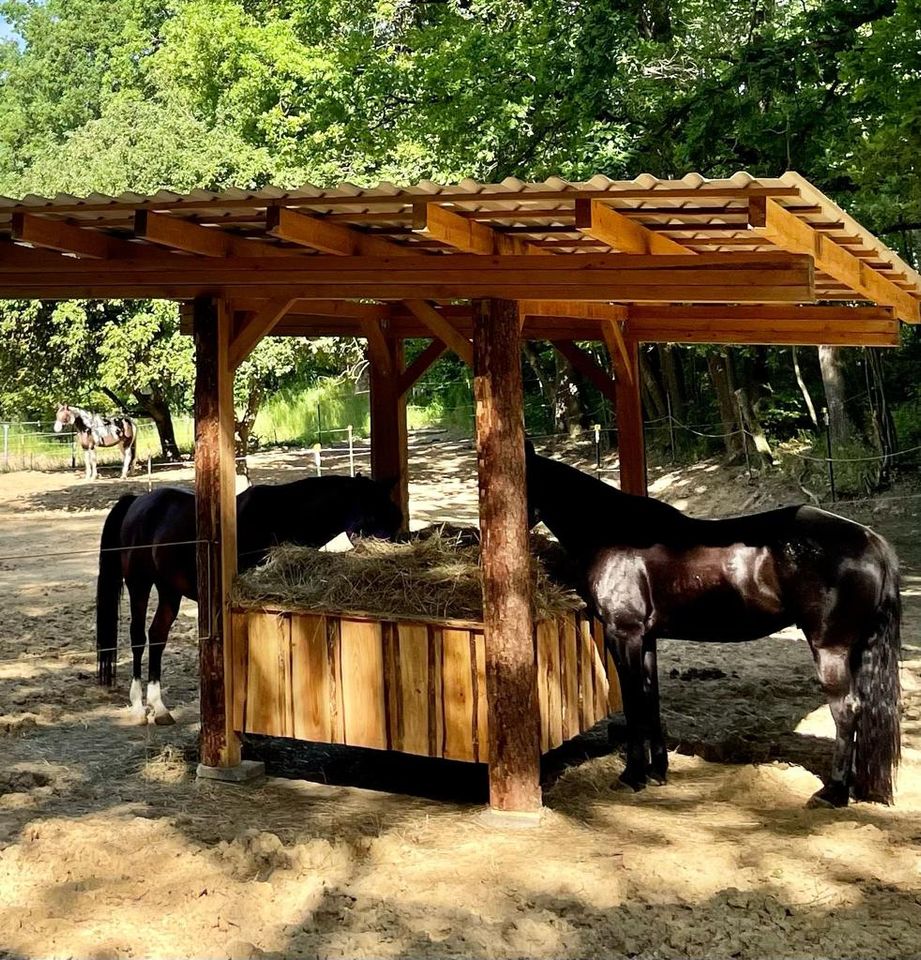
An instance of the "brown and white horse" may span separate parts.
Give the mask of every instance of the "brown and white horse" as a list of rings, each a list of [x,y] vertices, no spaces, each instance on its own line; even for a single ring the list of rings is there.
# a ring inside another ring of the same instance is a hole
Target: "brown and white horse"
[[[123,480],[127,477],[134,463],[136,455],[137,433],[136,423],[127,416],[106,417],[78,407],[63,404],[58,407],[53,432],[60,433],[66,426],[73,425],[75,433],[84,452],[85,462],[85,479],[94,481],[97,477],[97,461],[95,447],[121,446],[123,461],[121,476]]]

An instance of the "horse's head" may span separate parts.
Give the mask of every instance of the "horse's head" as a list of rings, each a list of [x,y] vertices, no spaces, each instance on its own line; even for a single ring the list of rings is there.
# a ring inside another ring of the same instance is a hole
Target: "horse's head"
[[[401,529],[403,522],[403,515],[401,510],[393,500],[391,496],[398,479],[378,481],[363,476],[359,473],[353,480],[355,494],[355,516],[345,531],[350,539],[361,536],[392,540]]]
[[[60,404],[57,409],[55,421],[53,427],[54,433],[60,433],[64,427],[73,424],[76,416],[67,404]]]

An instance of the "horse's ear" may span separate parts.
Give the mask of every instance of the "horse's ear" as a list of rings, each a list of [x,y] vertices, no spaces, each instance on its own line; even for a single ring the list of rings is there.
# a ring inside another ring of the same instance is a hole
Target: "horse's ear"
[[[364,475],[363,475],[362,471],[358,470],[354,475],[355,480],[356,479],[360,479],[358,478],[364,479]]]

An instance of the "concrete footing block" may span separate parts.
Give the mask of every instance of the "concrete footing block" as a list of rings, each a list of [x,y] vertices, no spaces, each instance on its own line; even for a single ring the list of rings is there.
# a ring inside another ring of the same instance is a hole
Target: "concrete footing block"
[[[262,761],[242,760],[238,765],[227,767],[208,766],[199,762],[196,775],[200,779],[206,779],[232,783],[243,783],[265,775],[265,765]]]

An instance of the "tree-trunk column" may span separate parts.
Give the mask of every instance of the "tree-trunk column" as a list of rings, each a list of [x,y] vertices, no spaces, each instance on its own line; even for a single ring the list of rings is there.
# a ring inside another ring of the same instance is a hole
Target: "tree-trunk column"
[[[484,615],[488,709],[490,806],[497,811],[536,811],[541,807],[539,721],[537,694],[537,671],[529,593],[530,569],[525,474],[523,399],[519,349],[519,325],[517,303],[501,300],[474,301],[474,380],[484,596]]]
[[[408,529],[409,521],[406,398],[399,393],[398,378],[403,368],[404,356],[403,340],[384,330],[381,346],[386,352],[386,364],[381,362],[382,358],[369,346],[370,369],[369,374],[371,444],[371,474],[375,480],[397,480],[392,496],[403,513],[404,528]]]
[[[231,332],[231,317],[226,302],[204,296],[194,302],[193,329],[196,351],[195,421],[195,481],[197,528],[197,562],[201,721],[201,763],[207,767],[234,767],[240,763],[240,742],[233,728],[233,665],[229,594],[237,568],[234,442],[233,375],[228,363],[228,349]]]
[[[618,454],[620,466],[620,484],[623,492],[647,496],[646,456],[640,385],[638,342],[631,338],[625,338],[627,358],[622,357],[620,350],[613,351],[615,378]]]

